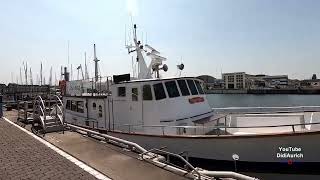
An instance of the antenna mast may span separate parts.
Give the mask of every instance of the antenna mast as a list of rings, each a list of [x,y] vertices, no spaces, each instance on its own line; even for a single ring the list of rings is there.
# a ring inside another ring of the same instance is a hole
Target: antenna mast
[[[49,85],[52,86],[52,67],[51,65],[50,72],[49,81]]]
[[[43,80],[42,69],[42,63],[41,61],[40,72],[40,86],[44,85],[43,84]]]
[[[30,69],[30,85],[34,85],[33,84],[32,71],[31,66]]]
[[[22,81],[22,75],[21,66],[20,69],[20,84],[22,85],[23,84]]]
[[[23,62],[24,68],[25,78],[25,82],[27,86],[28,85],[27,72],[28,74],[27,62],[24,64]]]
[[[95,80],[97,83],[98,79],[98,62],[101,61],[97,59],[96,54],[96,47],[94,43],[94,55],[95,69]]]
[[[89,79],[88,68],[87,69],[86,56],[86,52],[84,53],[85,57],[85,79]]]

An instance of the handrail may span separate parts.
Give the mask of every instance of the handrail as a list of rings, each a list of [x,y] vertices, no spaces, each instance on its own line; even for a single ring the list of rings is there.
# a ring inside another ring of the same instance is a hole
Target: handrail
[[[41,115],[39,118],[43,126],[44,131],[46,129],[46,125],[45,124],[44,119],[41,118]],[[43,115],[44,113],[43,108],[40,106],[39,107],[41,111]],[[44,117],[45,119],[45,116]]]
[[[56,106],[59,110],[62,115],[63,115],[63,112],[61,108],[57,103]],[[56,114],[60,121],[63,126],[63,118],[60,118],[60,116],[58,116],[58,113]]]
[[[57,99],[60,103],[60,105],[64,105],[63,104],[60,98],[58,98],[60,97],[54,94],[50,95],[57,98]]]
[[[198,179],[201,179],[201,175],[197,169],[184,158],[181,155],[173,153],[159,149],[155,148],[150,150],[147,152],[151,152],[160,153],[173,156],[179,158],[181,160],[190,168],[198,175]],[[141,153],[143,154],[139,154],[143,157],[143,155],[146,153]]]
[[[108,142],[112,143],[114,142],[120,144],[126,145],[129,149],[139,153],[140,157],[142,157],[142,160],[145,160],[165,169],[179,173],[190,178],[195,178],[195,176],[186,171],[183,170],[161,162],[164,158],[156,153],[152,153],[152,151],[156,151],[169,154],[179,158],[182,160],[197,174],[199,179],[202,177],[207,176],[214,177],[218,177],[218,175],[221,177],[229,177],[229,178],[233,177],[240,180],[259,180],[256,178],[250,177],[239,173],[228,171],[205,171],[201,169],[197,168],[195,168],[187,161],[181,156],[177,154],[172,153],[157,149],[152,149],[148,151],[136,143],[119,138],[111,136],[107,134],[102,134],[98,132],[67,123],[67,126],[76,131],[80,133],[84,132],[89,136],[101,138]]]
[[[284,109],[286,108],[290,109],[290,108],[294,109],[292,108],[320,108],[320,106],[273,106],[275,107],[271,106],[257,106],[253,107],[221,107],[211,108],[214,109],[257,109],[264,108],[268,109],[279,108],[284,108]]]
[[[227,113],[231,114],[238,113],[262,113],[281,112],[293,112],[291,111],[298,112],[303,112],[316,111],[320,111],[320,106],[287,106],[285,107],[217,107],[212,108],[213,111],[217,113],[221,112],[222,113]]]
[[[131,130],[134,128],[132,127],[143,127],[158,128],[162,128],[162,133],[165,134],[164,131],[165,128],[174,128],[179,129],[177,128],[194,129],[198,129],[196,128],[203,129],[226,129],[224,130],[231,129],[245,129],[264,128],[268,128],[287,127],[291,127],[293,133],[297,132],[295,129],[296,126],[315,125],[320,125],[320,122],[315,122],[311,123],[304,123],[290,124],[276,125],[272,125],[254,126],[233,126],[235,127],[229,126],[225,126],[227,125],[221,126],[177,126],[159,125],[137,125],[131,124],[117,125],[115,126],[122,127],[120,126],[127,127],[128,127],[129,133],[135,132]]]
[[[229,126],[204,126],[207,128],[260,128],[277,127],[288,127],[292,126],[307,125],[315,125],[320,124],[320,122],[314,122],[312,123],[305,123],[291,124],[277,125],[273,125],[255,126],[233,126],[235,127]],[[142,125],[128,124],[124,124],[122,125],[116,125],[119,126],[129,126],[133,127],[137,126],[146,127],[163,127],[182,128],[203,128],[203,126],[177,126],[159,125]]]

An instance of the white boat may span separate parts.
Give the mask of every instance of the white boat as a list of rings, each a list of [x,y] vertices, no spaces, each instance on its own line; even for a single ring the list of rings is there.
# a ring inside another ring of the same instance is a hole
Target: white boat
[[[201,85],[202,81],[193,77],[160,78],[159,72],[168,68],[162,62],[167,59],[162,57],[158,51],[148,45],[143,46],[136,38],[136,26],[134,26],[134,45],[127,46],[129,53],[136,52],[139,66],[137,79],[131,80],[130,75],[114,76],[113,81],[109,78],[103,80],[95,73],[95,78],[90,81],[85,80],[64,82],[63,100],[64,106],[65,122],[83,127],[90,128],[137,143],[147,149],[165,147],[169,151],[176,153],[184,152],[190,162],[197,166],[212,170],[228,169],[246,171],[263,171],[305,173],[320,173],[317,168],[320,164],[320,134],[318,122],[310,121],[320,114],[316,112],[304,112],[306,111],[281,113],[267,112],[259,112],[241,113],[235,109],[232,114],[228,109],[213,110],[209,105]],[[151,57],[151,63],[147,67],[144,56]],[[95,56],[96,66],[99,59]]]

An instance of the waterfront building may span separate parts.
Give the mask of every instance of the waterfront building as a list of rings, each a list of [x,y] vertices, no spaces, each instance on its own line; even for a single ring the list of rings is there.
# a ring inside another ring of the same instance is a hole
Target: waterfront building
[[[270,76],[265,76],[263,79],[265,80],[266,84],[267,87],[274,88],[287,88],[288,84],[288,75],[274,75]]]
[[[320,79],[309,79],[305,80],[302,80],[301,83],[301,88],[309,88],[316,89],[320,89]]]
[[[223,73],[222,76],[223,81],[224,79],[225,89],[246,89],[246,73],[244,72],[236,72],[232,73]]]

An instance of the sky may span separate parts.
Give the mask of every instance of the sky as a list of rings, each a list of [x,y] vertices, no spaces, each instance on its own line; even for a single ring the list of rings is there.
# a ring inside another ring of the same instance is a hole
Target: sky
[[[77,78],[76,67],[80,64],[84,65],[84,53],[87,53],[88,68],[92,77],[94,68],[93,59],[93,44],[96,43],[100,70],[102,76],[132,72],[132,66],[131,57],[125,48],[125,41],[129,41],[132,23],[138,24],[138,38],[161,52],[162,56],[166,57],[169,69],[164,76],[173,76],[178,75],[177,64],[184,63],[185,68],[182,72],[182,76],[196,76],[206,74],[221,78],[221,73],[234,72],[245,72],[251,74],[268,74],[273,75],[288,74],[290,78],[306,79],[311,77],[315,72],[320,77],[320,10],[320,1],[316,0],[183,0],[49,0],[0,0],[0,83],[16,82],[20,80],[20,68],[23,69],[23,62],[28,62],[28,66],[32,68],[34,82],[36,84],[40,69],[40,62],[42,62],[44,75],[48,82],[50,67],[53,67],[53,80],[55,75],[60,79],[60,66],[68,66],[68,53],[69,55],[69,65],[73,64],[73,79]],[[147,64],[151,61],[146,58]]]

